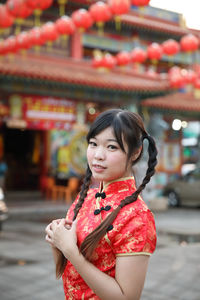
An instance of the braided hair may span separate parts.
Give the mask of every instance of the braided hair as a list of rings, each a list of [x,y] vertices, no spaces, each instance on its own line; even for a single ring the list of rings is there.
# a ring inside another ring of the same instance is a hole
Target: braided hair
[[[105,218],[100,225],[85,238],[80,247],[80,252],[84,255],[86,259],[90,260],[93,252],[99,241],[106,233],[108,228],[113,222],[122,208],[127,205],[137,200],[138,196],[148,183],[155,172],[155,167],[157,163],[157,149],[153,138],[146,132],[142,119],[139,115],[126,110],[116,109],[112,109],[106,111],[99,115],[91,126],[87,136],[87,140],[88,142],[108,127],[111,127],[118,143],[122,151],[126,153],[124,145],[128,145],[127,162],[127,166],[131,159],[133,154],[141,147],[142,149],[139,155],[132,163],[132,165],[138,162],[142,155],[143,149],[143,143],[144,139],[148,139],[148,152],[149,156],[146,174],[142,182],[134,193],[122,200],[117,208],[112,211],[112,213]],[[81,190],[79,200],[74,210],[74,215],[73,220],[75,220],[83,204],[85,198],[86,198],[89,187],[92,174],[88,165],[85,178]]]

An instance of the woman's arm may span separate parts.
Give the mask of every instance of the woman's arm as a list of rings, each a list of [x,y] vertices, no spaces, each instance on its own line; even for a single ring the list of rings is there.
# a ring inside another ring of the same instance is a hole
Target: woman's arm
[[[116,300],[139,300],[141,295],[144,284],[146,274],[149,260],[149,256],[145,255],[137,255],[129,256],[117,257],[116,264],[116,270],[115,279],[106,274],[101,271],[83,257],[83,255],[78,252],[77,253],[69,258],[69,259],[74,266],[77,271],[88,285],[100,299],[105,300],[115,299]]]
[[[61,221],[59,224],[53,223],[50,230],[46,230],[47,234],[46,239],[51,244],[60,249],[66,258],[71,261],[77,271],[80,275],[99,298],[103,300],[108,300],[112,299],[119,300],[139,300],[143,287],[147,269],[149,258],[149,256],[142,255],[117,257],[116,264],[116,274],[114,278],[102,272],[91,263],[85,259],[83,255],[80,253],[76,243],[76,222],[74,222],[71,229],[67,230],[64,226],[64,221]]]

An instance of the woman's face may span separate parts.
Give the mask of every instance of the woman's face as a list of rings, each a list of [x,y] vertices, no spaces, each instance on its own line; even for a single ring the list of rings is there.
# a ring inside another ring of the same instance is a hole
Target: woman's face
[[[128,147],[124,142],[124,146],[126,153],[122,151],[114,135],[111,127],[108,127],[96,136],[90,139],[87,151],[87,158],[89,166],[92,172],[94,179],[98,181],[102,181],[105,183],[120,178],[132,176],[132,170],[130,162],[127,166],[127,157]]]

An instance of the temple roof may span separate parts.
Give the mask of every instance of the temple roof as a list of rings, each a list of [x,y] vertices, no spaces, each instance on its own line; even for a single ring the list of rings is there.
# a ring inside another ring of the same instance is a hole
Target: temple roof
[[[150,109],[151,110],[161,111],[166,113],[173,112],[181,112],[185,115],[192,116],[192,115],[196,115],[200,120],[200,99],[196,98],[193,93],[178,93],[178,92],[173,94],[169,94],[165,96],[154,98],[150,98],[142,101],[141,103],[142,107],[146,107]]]
[[[133,71],[123,71],[118,68],[116,70],[109,72],[99,72],[91,66],[90,62],[79,60],[57,58],[45,56],[40,56],[27,54],[27,56],[16,55],[14,59],[5,61],[4,59],[0,60],[0,75],[6,75],[24,78],[52,81],[67,84],[88,86],[94,88],[106,89],[131,92],[166,92],[169,88],[169,81],[158,76],[157,78],[153,78],[149,75],[145,74],[139,74]]]

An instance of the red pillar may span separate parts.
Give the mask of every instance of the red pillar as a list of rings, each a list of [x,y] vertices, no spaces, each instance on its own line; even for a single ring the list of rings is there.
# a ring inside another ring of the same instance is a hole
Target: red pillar
[[[72,35],[71,42],[71,57],[77,59],[82,59],[83,55],[83,51],[82,38],[82,33],[81,33],[77,31]]]

